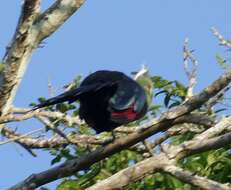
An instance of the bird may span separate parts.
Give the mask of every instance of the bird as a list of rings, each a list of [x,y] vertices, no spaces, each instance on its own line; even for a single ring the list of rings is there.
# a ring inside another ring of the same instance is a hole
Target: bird
[[[97,134],[103,132],[109,132],[122,125],[124,125],[141,118],[145,115],[152,100],[153,90],[153,84],[149,75],[147,67],[142,67],[139,72],[133,73],[135,78],[132,78],[119,71],[101,70],[95,72],[86,77],[77,88],[70,90],[52,98],[48,99],[32,108],[35,110],[52,105],[67,102],[70,104],[78,100],[80,104],[79,109],[79,113],[80,119],[84,119],[88,126],[94,129]]]

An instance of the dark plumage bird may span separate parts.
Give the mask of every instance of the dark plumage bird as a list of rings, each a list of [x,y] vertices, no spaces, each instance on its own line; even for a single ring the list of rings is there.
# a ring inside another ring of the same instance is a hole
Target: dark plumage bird
[[[108,71],[104,70],[93,73],[84,79],[78,88],[69,91],[50,99],[49,99],[42,103],[35,106],[33,110],[44,107],[60,103],[67,101],[69,103],[79,100],[80,104],[79,113],[81,119],[84,119],[87,124],[91,127],[98,133],[105,131],[111,131],[115,128],[119,126],[139,119],[145,115],[147,111],[149,105],[151,101],[152,93],[152,82],[147,74],[147,70],[144,68],[135,75],[135,81],[121,72],[113,71]]]

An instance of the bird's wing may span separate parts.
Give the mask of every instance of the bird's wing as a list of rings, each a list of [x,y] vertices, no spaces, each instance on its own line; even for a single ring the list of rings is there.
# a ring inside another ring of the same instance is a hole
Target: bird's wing
[[[111,87],[115,85],[116,83],[111,82],[107,82],[103,83],[98,82],[93,84],[83,85],[77,88],[63,93],[57,96],[46,100],[46,101],[39,104],[34,107],[33,110],[35,110],[44,107],[60,103],[67,101],[69,102],[67,103],[71,103],[77,100],[82,96],[86,95],[87,93],[96,92],[107,87]]]

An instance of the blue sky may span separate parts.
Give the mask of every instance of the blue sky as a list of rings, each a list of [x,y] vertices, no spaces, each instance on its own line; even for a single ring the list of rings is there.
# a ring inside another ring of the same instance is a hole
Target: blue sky
[[[15,102],[16,106],[26,107],[30,102],[34,101],[40,96],[48,97],[48,80],[51,80],[52,85],[57,89],[58,94],[62,86],[72,80],[76,75],[81,74],[85,76],[90,72],[102,69],[117,70],[124,72],[128,74],[132,71],[139,69],[140,65],[144,63],[148,65],[153,75],[160,75],[170,80],[180,80],[187,85],[187,79],[183,70],[182,59],[182,47],[185,37],[188,37],[190,41],[190,47],[195,50],[196,56],[199,62],[198,71],[198,84],[196,88],[197,92],[218,77],[222,72],[215,60],[215,54],[218,53],[225,56],[229,56],[229,53],[223,48],[219,47],[217,39],[212,34],[210,28],[215,25],[226,38],[231,37],[230,14],[231,1],[227,0],[220,1],[216,0],[186,0],[179,0],[175,1],[169,0],[147,0],[143,1],[133,0],[98,0],[96,1],[87,1],[82,8],[53,35],[44,41],[44,47],[36,50],[18,92]],[[38,157],[34,158],[17,145],[13,144],[9,144],[0,147],[0,189],[4,189],[18,182],[33,173],[42,171],[50,167],[50,163],[51,157],[44,151],[37,151]],[[5,51],[5,48],[13,35],[20,11],[21,1],[5,1],[1,2],[0,11],[0,23],[1,27],[0,44],[0,56],[2,57]],[[41,127],[38,122],[30,121],[22,124],[15,123],[10,126],[21,128],[22,131],[29,131]],[[47,0],[42,2],[44,10],[53,1]],[[47,185],[50,189],[54,189],[56,183]]]

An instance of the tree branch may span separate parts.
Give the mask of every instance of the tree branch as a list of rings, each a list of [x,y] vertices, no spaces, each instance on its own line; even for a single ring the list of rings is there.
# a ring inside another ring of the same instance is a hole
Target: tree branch
[[[164,172],[168,173],[177,178],[185,182],[198,187],[202,189],[209,190],[231,190],[227,185],[216,182],[212,180],[206,179],[208,178],[198,176],[188,171],[186,171],[174,165],[176,160],[172,159],[168,159],[165,154],[161,153],[150,158],[144,160],[134,165],[124,169],[120,171],[108,178],[99,182],[88,188],[85,190],[96,190],[100,189],[103,190],[107,190],[120,189],[130,184],[131,183],[141,179],[147,175],[152,174],[158,172]]]
[[[35,25],[38,31],[38,41],[40,41],[40,42],[49,36],[54,32],[71,16],[80,8],[85,1],[86,0],[57,0],[55,3],[42,14],[39,16],[35,22]]]
[[[221,142],[224,146],[226,145],[230,143],[231,143],[231,138],[227,140],[227,136],[230,137],[230,134],[228,133],[224,135],[219,137],[218,138],[213,136],[218,135],[223,131],[229,127],[230,127],[231,119],[231,115],[230,117],[224,118],[213,127],[210,128],[192,139],[193,140],[187,141],[185,142],[178,146],[178,147],[174,152],[174,153],[168,156],[173,157],[177,156],[177,159],[181,159],[186,156],[197,153],[201,152],[203,149],[204,147],[204,151],[210,150],[213,149],[212,145],[213,147],[214,145],[214,149],[221,147]],[[216,143],[217,143],[217,145],[213,144]],[[195,151],[199,151],[200,152],[195,152]],[[186,146],[187,148],[187,149],[185,148]]]
[[[28,119],[40,117],[45,117],[51,119],[57,119],[64,122],[70,127],[70,126],[75,125],[80,126],[78,125],[84,124],[84,122],[80,120],[81,119],[77,116],[72,116],[56,111],[57,112],[45,111],[34,111],[29,112],[28,113],[29,109],[17,108],[12,108],[10,112],[6,115],[0,116],[0,124],[11,122],[19,121],[23,121]]]
[[[196,136],[193,140],[188,141],[182,145],[174,146],[167,145],[169,149],[166,149],[164,153],[156,154],[152,157],[144,160],[134,165],[124,169],[118,172],[110,177],[106,179],[101,181],[86,190],[94,190],[99,189],[106,190],[119,189],[133,182],[143,178],[147,175],[162,171],[166,172],[176,177],[185,182],[203,189],[209,190],[214,189],[231,190],[231,188],[226,185],[221,184],[203,177],[200,177],[182,169],[175,166],[178,160],[190,155],[210,150],[219,148],[231,144],[231,132],[226,134],[219,137],[215,137],[211,139],[204,139],[201,141],[196,140]],[[213,127],[215,128],[225,124],[222,124],[228,122],[223,120]],[[179,155],[179,148],[184,154]]]
[[[33,30],[33,23],[39,13],[40,9],[40,0],[30,1],[32,0],[25,0],[22,9],[17,28],[12,41],[10,45],[7,50],[3,60],[4,65],[4,69],[0,75],[0,113],[3,114],[7,113],[12,103],[18,87],[24,74],[26,67],[36,43],[35,44],[35,40]]]
[[[43,139],[33,138],[31,137],[27,134],[20,134],[8,128],[4,128],[4,132],[3,135],[7,137],[9,140],[1,142],[0,141],[0,145],[2,145],[13,141],[26,146],[29,148],[37,149],[44,148],[52,148],[65,146],[69,145],[69,143],[65,138],[59,137],[53,137],[49,139]],[[98,139],[94,136],[85,135],[73,134],[69,133],[71,134],[67,134],[66,137],[71,140],[72,143],[77,144],[83,144],[100,145],[105,144],[105,141],[103,140]],[[30,131],[29,134],[31,134]]]
[[[194,51],[188,49],[188,38],[186,38],[184,44],[183,49],[183,53],[184,69],[189,81],[189,84],[185,101],[189,99],[189,98],[193,96],[193,90],[195,86],[197,81],[196,80],[196,70],[198,63],[198,62],[195,57],[194,57],[192,53]],[[192,65],[192,69],[190,72],[189,65],[189,60],[191,61]]]
[[[215,181],[205,178],[207,177],[203,177],[193,174],[192,172],[186,171],[174,165],[168,165],[170,164],[163,166],[163,171],[183,181],[192,185],[201,188],[199,189],[210,190],[231,190],[231,189],[228,185],[219,183]]]
[[[214,36],[217,37],[220,43],[220,45],[227,46],[225,47],[231,48],[231,42],[225,39],[219,32],[215,27],[212,27],[211,29]]]

